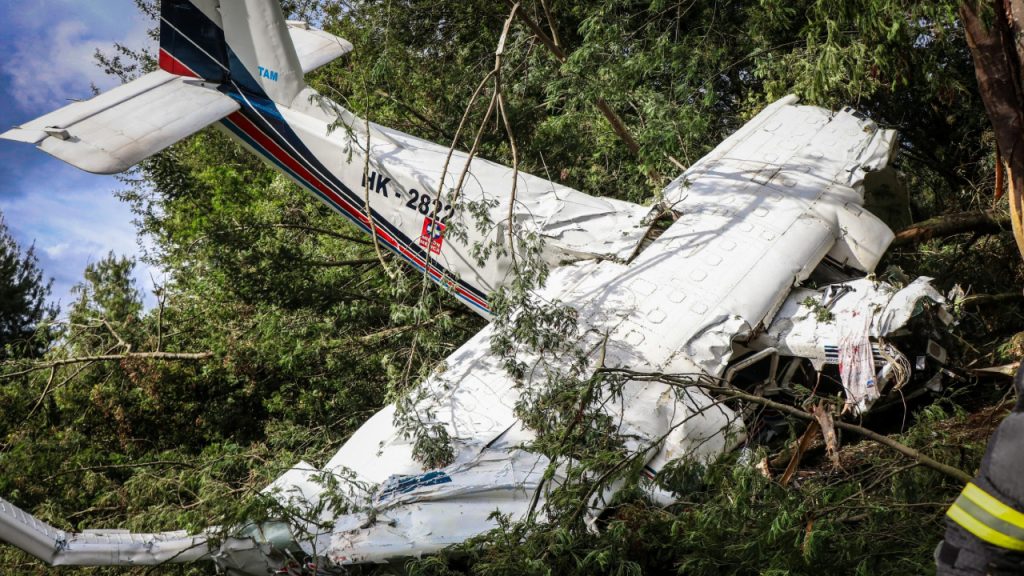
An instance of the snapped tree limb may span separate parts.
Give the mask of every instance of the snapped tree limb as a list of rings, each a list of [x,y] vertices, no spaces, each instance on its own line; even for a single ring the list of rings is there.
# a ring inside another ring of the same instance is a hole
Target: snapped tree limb
[[[980,234],[996,234],[1011,229],[1011,220],[1009,215],[998,213],[992,210],[964,212],[940,216],[916,223],[896,234],[891,246],[895,247],[916,245],[935,238],[941,238],[968,232]]]
[[[1024,85],[1021,80],[1024,73],[1024,46],[1016,41],[1024,32],[1021,23],[1024,18],[1024,0],[991,0],[987,2],[963,2],[959,9],[968,45],[972,55],[980,93],[995,135],[996,145],[1005,165],[1009,188],[1009,201],[1012,227],[1019,251],[1024,258]]]
[[[6,374],[0,374],[0,378],[11,378],[41,370],[45,370],[67,365],[100,361],[117,361],[129,359],[147,359],[165,361],[192,361],[208,359],[215,355],[211,350],[206,352],[190,353],[154,352],[138,352],[75,357],[41,362],[37,363],[26,369]]]

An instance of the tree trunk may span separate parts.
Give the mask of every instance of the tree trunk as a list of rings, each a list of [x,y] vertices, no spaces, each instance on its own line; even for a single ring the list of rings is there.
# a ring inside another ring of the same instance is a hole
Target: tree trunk
[[[990,0],[978,1],[966,0],[959,9],[973,59],[981,96],[994,131],[998,148],[1004,161],[1008,178],[1011,221],[1018,248],[1024,258],[1024,205],[1024,93],[1024,86],[1021,81],[1024,70],[1024,43],[1014,40],[1023,37],[1024,0]]]

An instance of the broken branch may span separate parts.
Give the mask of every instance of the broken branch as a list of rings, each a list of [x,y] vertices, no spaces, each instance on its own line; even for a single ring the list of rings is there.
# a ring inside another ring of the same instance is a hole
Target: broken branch
[[[896,234],[891,246],[895,247],[899,246],[916,245],[937,237],[941,238],[967,232],[972,232],[982,234],[995,234],[1012,229],[1009,216],[990,211],[964,212],[945,215],[914,224]]]
[[[55,368],[62,366],[89,362],[104,361],[118,361],[128,359],[147,359],[167,361],[190,360],[201,360],[210,358],[214,356],[214,352],[189,353],[149,352],[139,352],[119,354],[110,354],[69,358],[40,363],[18,372],[0,375],[0,378],[11,378],[37,371]]]
[[[599,372],[623,374],[633,379],[657,381],[677,385],[694,386],[716,394],[762,405],[803,420],[817,421],[814,415],[798,408],[753,395],[731,387],[721,386],[698,381],[691,376],[669,375],[658,373],[643,373],[620,369],[601,369]],[[841,421],[835,421],[835,427],[852,432],[888,447],[928,467],[965,483],[971,480],[971,476],[962,470],[937,461],[920,452],[886,436],[860,426]]]

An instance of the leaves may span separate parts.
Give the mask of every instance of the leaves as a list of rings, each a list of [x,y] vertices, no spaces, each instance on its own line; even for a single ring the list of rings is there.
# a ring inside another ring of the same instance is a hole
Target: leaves
[[[2,215],[0,213],[0,360],[13,356],[31,356],[39,354],[49,344],[49,333],[44,327],[45,323],[53,320],[57,313],[57,306],[46,304],[52,281],[44,281],[42,272],[39,268],[34,246],[30,246],[24,253],[8,231]]]

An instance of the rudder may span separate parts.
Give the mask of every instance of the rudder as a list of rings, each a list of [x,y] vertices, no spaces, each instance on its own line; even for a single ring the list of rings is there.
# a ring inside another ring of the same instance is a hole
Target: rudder
[[[267,98],[279,104],[289,105],[305,87],[304,71],[316,67],[349,51],[352,44],[321,31],[312,31],[303,23],[288,23],[277,0],[163,0],[161,6],[160,68],[175,75],[200,78],[220,84],[232,84],[239,90],[251,95]],[[303,50],[297,50],[296,37],[300,40]]]
[[[279,104],[289,105],[305,86],[303,70],[280,4],[277,0],[234,0],[220,4],[232,80],[247,92],[266,97]]]

